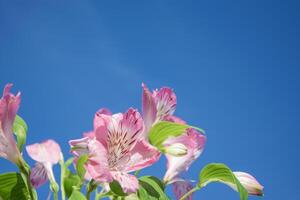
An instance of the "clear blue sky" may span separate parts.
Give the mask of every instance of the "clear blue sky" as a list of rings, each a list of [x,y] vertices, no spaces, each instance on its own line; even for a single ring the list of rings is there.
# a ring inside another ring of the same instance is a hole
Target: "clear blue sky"
[[[208,137],[207,145],[204,153],[198,161],[194,163],[186,177],[196,179],[200,169],[209,162],[224,162],[235,170],[247,171],[255,175],[265,187],[265,200],[298,199],[300,161],[299,160],[300,146],[299,142],[300,88],[300,15],[297,1],[258,0],[240,1],[210,1],[206,3],[198,1],[148,1],[144,4],[139,1],[66,1],[12,1],[0,1],[0,84],[1,88],[8,82],[15,83],[14,91],[22,90],[22,105],[19,113],[29,123],[28,143],[38,142],[48,138],[54,138],[59,142],[65,154],[68,155],[68,140],[80,137],[82,132],[90,130],[92,126],[93,114],[100,107],[109,107],[115,112],[125,111],[129,106],[141,108],[141,82],[147,83],[149,87],[172,86],[176,92],[178,99],[177,115],[194,125],[198,125],[206,130]],[[219,199],[238,199],[237,194],[227,187],[219,184],[212,184],[196,194],[196,199],[210,200]],[[164,173],[165,161],[161,160],[157,165],[144,171],[160,176]],[[12,165],[1,159],[0,173],[11,169]],[[41,199],[45,199],[47,186],[41,188]]]

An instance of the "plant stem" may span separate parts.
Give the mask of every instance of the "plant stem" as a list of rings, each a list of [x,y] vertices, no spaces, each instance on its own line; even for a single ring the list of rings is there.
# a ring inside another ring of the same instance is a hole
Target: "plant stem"
[[[200,188],[201,187],[197,186],[195,187],[189,191],[184,195],[180,198],[180,200],[184,200],[194,192],[200,189]]]
[[[65,172],[64,159],[62,158],[60,162],[61,171],[60,184],[61,192],[61,196],[62,200],[65,200],[65,195],[64,182]]]
[[[30,178],[30,168],[27,163],[23,160],[18,164],[19,170],[23,178],[28,189],[31,200],[36,200],[34,193],[34,189],[31,183]]]

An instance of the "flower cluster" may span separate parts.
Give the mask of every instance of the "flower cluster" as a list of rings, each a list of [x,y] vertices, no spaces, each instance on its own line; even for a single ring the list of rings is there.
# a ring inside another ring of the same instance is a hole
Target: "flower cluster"
[[[232,172],[225,164],[213,163],[209,164],[201,170],[199,183],[195,184],[182,176],[183,172],[187,171],[193,162],[200,156],[204,149],[206,141],[206,135],[202,129],[189,125],[185,121],[174,115],[177,102],[177,98],[173,90],[167,87],[150,91],[145,84],[142,84],[142,114],[137,109],[131,108],[122,113],[112,113],[108,108],[103,108],[94,113],[93,128],[90,132],[84,133],[82,138],[69,141],[71,158],[65,161],[59,145],[52,139],[26,146],[27,153],[36,163],[31,170],[22,156],[22,148],[25,143],[27,126],[23,119],[16,114],[20,104],[20,93],[14,95],[9,91],[12,85],[8,84],[4,89],[3,96],[0,100],[0,156],[19,166],[20,172],[13,174],[9,173],[0,175],[0,186],[3,181],[21,179],[18,183],[20,188],[19,194],[11,192],[10,185],[0,190],[0,199],[15,199],[14,195],[19,195],[18,199],[30,199],[34,200],[38,198],[35,189],[44,184],[49,180],[54,199],[58,199],[59,190],[61,190],[61,199],[90,199],[92,193],[97,200],[102,198],[119,199],[170,199],[164,189],[172,184],[175,199],[192,199],[192,193],[204,187],[211,182],[220,182],[228,185],[240,193],[241,200],[247,199],[248,194],[261,196],[263,187],[253,176],[244,172]],[[161,156],[166,156],[167,161],[165,174],[162,179],[152,176],[139,176],[137,172],[158,162]],[[56,181],[52,168],[58,162],[61,166],[60,186]],[[69,169],[72,162],[75,170]],[[84,185],[86,194],[83,196]],[[98,192],[99,187],[103,190]]]

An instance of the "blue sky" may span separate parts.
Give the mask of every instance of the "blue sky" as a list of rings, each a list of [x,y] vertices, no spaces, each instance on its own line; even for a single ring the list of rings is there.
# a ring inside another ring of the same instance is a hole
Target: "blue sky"
[[[190,123],[206,130],[208,138],[206,149],[201,157],[192,166],[186,177],[196,180],[201,167],[210,162],[224,162],[234,170],[246,171],[256,176],[265,187],[265,200],[298,199],[297,189],[300,185],[298,181],[300,164],[299,159],[299,108],[300,70],[299,46],[300,24],[299,3],[295,1],[211,1],[207,2],[193,1],[149,1],[145,3],[141,1],[76,1],[0,1],[0,88],[8,82],[14,83],[14,91],[22,91],[22,103],[19,114],[29,123],[28,143],[38,142],[49,138],[55,138],[60,144],[67,158],[69,148],[67,144],[69,139],[81,137],[82,132],[91,130],[94,111],[101,107],[107,107],[116,112],[122,112],[131,106],[141,109],[141,83],[145,82],[151,88],[166,86],[173,87],[179,99],[176,114]],[[238,195],[229,188],[220,184],[212,184],[195,195],[196,199],[238,199]],[[143,172],[163,176],[166,161],[162,159],[159,163]],[[10,163],[1,159],[0,172],[15,170]],[[40,189],[40,199],[44,199],[47,194],[47,185]]]

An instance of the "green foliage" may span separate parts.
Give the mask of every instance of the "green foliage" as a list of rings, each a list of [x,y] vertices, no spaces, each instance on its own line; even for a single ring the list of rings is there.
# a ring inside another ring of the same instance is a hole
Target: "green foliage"
[[[84,175],[85,177],[86,170],[84,166],[84,165],[87,161],[88,160],[88,156],[89,155],[86,154],[82,155],[78,158],[76,166],[76,169],[78,176],[82,179],[80,180],[84,180]]]
[[[74,189],[71,196],[70,196],[69,200],[86,200],[85,196],[80,192],[78,190]]]
[[[144,200],[149,200],[170,200],[164,192],[164,184],[157,178],[153,176],[142,176],[144,177],[140,177],[139,180],[140,187],[138,191],[138,193],[139,199]]]
[[[22,151],[22,149],[26,142],[26,135],[28,128],[26,123],[20,116],[16,115],[13,125],[13,131],[16,136],[17,140],[18,147],[20,151],[21,153]]]
[[[109,185],[111,190],[115,195],[120,196],[125,196],[127,195],[123,190],[119,183],[118,182],[114,180],[115,181],[112,181]]]
[[[199,176],[200,182],[198,183],[199,187],[203,187],[212,182],[230,183],[236,186],[239,192],[241,200],[247,200],[248,196],[248,193],[246,189],[245,189],[234,175],[230,169],[225,165],[220,163],[213,163],[206,165],[201,171]]]
[[[64,189],[67,197],[70,197],[73,192],[73,189],[74,187],[79,189],[80,187],[81,189],[82,182],[80,177],[76,174],[71,173],[68,169],[66,172],[67,172],[64,179]]]
[[[24,182],[22,176],[18,173],[12,172],[8,172],[10,173],[0,174],[0,200],[1,198],[4,200],[26,200],[30,199],[30,195]]]

